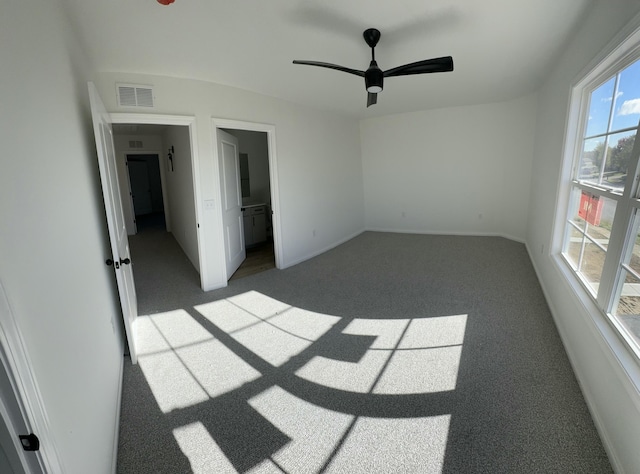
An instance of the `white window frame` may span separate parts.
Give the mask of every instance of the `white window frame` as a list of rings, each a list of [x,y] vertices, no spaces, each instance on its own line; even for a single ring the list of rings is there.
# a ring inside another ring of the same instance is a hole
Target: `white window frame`
[[[640,59],[640,17],[636,17],[609,45],[604,52],[582,72],[572,88],[566,127],[562,169],[558,193],[558,203],[553,235],[552,258],[581,301],[591,300],[597,311],[588,311],[602,332],[603,323],[610,328],[631,355],[636,365],[640,362],[640,347],[615,316],[617,297],[624,282],[624,272],[619,269],[621,260],[631,251],[640,220],[640,199],[633,197],[639,195],[640,159],[640,125],[638,129],[623,195],[612,193],[601,187],[574,181],[575,171],[581,155],[591,92],[622,70]],[[574,189],[581,189],[616,201],[616,211],[598,292],[594,295],[589,284],[576,272],[563,254],[571,212],[574,208],[571,201]],[[629,359],[618,354],[620,359]]]

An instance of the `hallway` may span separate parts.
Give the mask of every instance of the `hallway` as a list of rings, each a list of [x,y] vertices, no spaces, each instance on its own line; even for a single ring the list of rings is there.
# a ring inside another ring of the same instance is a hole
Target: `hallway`
[[[200,276],[170,232],[165,231],[164,220],[157,217],[145,218],[141,215],[137,220],[140,233],[129,237],[129,241],[138,303],[138,314],[153,314],[173,300],[181,300],[186,297],[203,294],[200,285]],[[247,249],[247,258],[229,280],[234,281],[251,275],[275,268],[273,243],[270,241],[261,245]],[[158,282],[158,275],[170,275],[171,282]]]

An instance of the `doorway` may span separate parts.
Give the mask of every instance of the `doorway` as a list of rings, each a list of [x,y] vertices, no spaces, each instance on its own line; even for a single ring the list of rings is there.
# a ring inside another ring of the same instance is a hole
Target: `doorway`
[[[274,249],[271,198],[271,188],[269,168],[269,157],[268,136],[266,132],[238,129],[221,129],[237,138],[239,147],[239,188],[241,192],[243,234],[246,257],[238,269],[230,276],[229,280],[235,280],[267,270],[275,267],[275,253]]]
[[[242,220],[244,232],[244,242],[247,258],[233,275],[227,275],[227,280],[233,280],[272,268],[280,268],[281,242],[279,212],[279,195],[275,139],[275,126],[222,119],[213,119],[214,139],[218,142],[221,134],[228,133],[237,138],[239,151],[238,164],[238,188],[242,194]],[[225,255],[229,252],[225,245]]]
[[[166,229],[166,220],[164,206],[163,189],[160,168],[159,154],[126,154],[126,167],[128,171],[130,194],[133,210],[136,233],[152,229]]]
[[[161,296],[155,293],[158,266],[179,262],[189,276],[188,281],[180,281],[184,288],[192,287],[199,291],[201,287],[200,260],[195,201],[192,147],[189,127],[184,125],[165,124],[113,123],[113,128],[116,165],[120,184],[120,193],[130,247],[131,259],[139,312],[149,307],[149,302]],[[171,271],[159,274],[172,275]]]

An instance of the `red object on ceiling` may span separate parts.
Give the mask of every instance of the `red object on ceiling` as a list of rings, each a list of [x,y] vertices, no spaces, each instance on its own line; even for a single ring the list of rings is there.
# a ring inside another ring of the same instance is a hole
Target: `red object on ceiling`
[[[168,5],[174,3],[175,0],[157,0],[158,2],[159,3],[163,5]]]

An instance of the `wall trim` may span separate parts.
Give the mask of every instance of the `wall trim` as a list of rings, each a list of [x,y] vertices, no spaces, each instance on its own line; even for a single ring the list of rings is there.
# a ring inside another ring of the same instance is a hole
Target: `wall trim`
[[[22,417],[27,429],[36,434],[41,441],[41,448],[35,454],[43,473],[61,473],[66,472],[56,446],[55,440],[50,428],[50,422],[25,343],[1,281],[0,282],[0,357],[5,364],[7,375],[12,379],[14,394],[22,412]]]
[[[113,447],[112,470],[112,474],[116,474],[117,462],[118,455],[119,433],[120,420],[122,401],[122,394],[124,371],[124,357],[120,357],[119,374],[118,380],[119,380],[117,391],[116,411],[115,422],[114,438]]]
[[[514,241],[519,243],[526,244],[525,239],[504,233],[488,232],[458,231],[433,231],[409,229],[378,228],[375,227],[367,227],[365,231],[378,232],[397,233],[425,235],[454,236],[483,237],[499,237]]]
[[[306,256],[287,263],[282,269],[288,268],[296,265],[305,261],[309,260],[345,243],[367,231],[367,229],[362,229],[332,244],[310,254]]]

